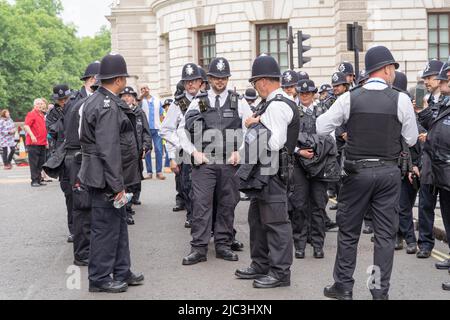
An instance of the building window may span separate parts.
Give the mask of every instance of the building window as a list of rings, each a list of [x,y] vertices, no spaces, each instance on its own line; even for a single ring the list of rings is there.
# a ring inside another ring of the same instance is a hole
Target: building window
[[[428,17],[429,47],[429,59],[438,59],[443,61],[447,61],[450,52],[449,47],[450,37],[449,33],[450,23],[450,13],[430,13]]]
[[[208,70],[210,62],[216,57],[216,35],[215,30],[206,30],[198,32],[199,54],[199,65],[206,70]]]
[[[257,54],[259,55],[264,53],[269,55],[275,58],[278,62],[280,66],[281,70],[286,70],[289,68],[288,57],[288,53],[287,40],[288,34],[287,30],[288,28],[287,24],[272,24],[270,25],[257,25]]]

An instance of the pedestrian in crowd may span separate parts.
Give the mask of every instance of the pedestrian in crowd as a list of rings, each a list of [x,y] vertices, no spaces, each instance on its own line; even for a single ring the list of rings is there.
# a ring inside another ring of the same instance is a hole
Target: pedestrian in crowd
[[[150,94],[150,90],[148,84],[141,87],[141,95],[139,98],[140,106],[147,116],[152,138],[156,160],[156,178],[160,180],[165,180],[166,178],[163,174],[163,144],[160,135],[160,131],[163,118],[163,114],[164,110],[158,98]],[[146,156],[147,179],[153,179],[153,165],[151,151]]]
[[[171,169],[170,168],[170,158],[168,153],[167,148],[166,142],[160,133],[161,136],[163,140],[164,158],[164,173],[172,173]],[[173,101],[172,99],[167,99],[163,102],[162,106],[164,110],[163,115],[162,121],[164,122],[165,117],[166,118],[168,110],[170,106]]]
[[[181,144],[184,151],[191,155],[194,160],[194,166],[192,170],[192,197],[193,211],[191,253],[183,259],[183,265],[191,265],[206,261],[209,241],[213,230],[217,258],[229,261],[238,261],[238,255],[233,252],[231,248],[234,237],[234,211],[240,199],[239,192],[239,179],[236,174],[240,160],[239,149],[243,140],[244,124],[246,119],[252,115],[251,109],[238,93],[227,88],[228,82],[231,75],[229,62],[224,58],[214,58],[210,64],[208,74],[211,89],[205,93],[198,94],[196,98],[190,105],[185,117],[181,122],[179,128]],[[213,226],[213,215],[214,211],[217,217]],[[211,134],[215,137],[211,140]],[[190,133],[188,137],[186,131]]]
[[[281,88],[281,74],[279,65],[273,57],[262,55],[253,61],[251,83],[263,100],[261,107],[254,116],[248,119],[245,124],[247,128],[252,128],[252,133],[259,125],[271,133],[269,141],[263,141],[262,145],[266,145],[272,156],[270,166],[276,168],[258,178],[266,182],[256,194],[252,195],[249,211],[251,265],[247,268],[237,270],[235,274],[238,279],[254,280],[253,284],[254,288],[268,288],[285,287],[291,285],[291,266],[293,262],[293,247],[292,228],[288,212],[288,192],[290,178],[286,177],[285,167],[280,165],[292,158],[298,139],[300,127],[300,118],[297,105]],[[262,170],[252,170],[252,177]],[[246,148],[250,147],[246,143]]]
[[[401,139],[405,139],[408,146],[412,147],[417,143],[418,133],[416,119],[410,97],[391,88],[395,78],[395,70],[399,67],[388,48],[381,46],[377,46],[368,50],[365,58],[366,70],[370,78],[365,85],[342,95],[327,113],[317,119],[317,133],[327,135],[346,122],[347,127],[347,145],[345,149],[346,157],[344,168],[347,176],[343,178],[343,184],[339,198],[340,204],[337,215],[339,227],[337,254],[334,271],[334,284],[324,289],[324,295],[329,298],[348,300],[353,299],[354,273],[356,265],[357,249],[364,217],[371,206],[374,218],[375,241],[374,266],[378,267],[374,271],[379,277],[380,281],[369,286],[374,300],[389,300],[390,279],[393,267],[394,249],[399,223],[398,207],[401,187],[401,174],[398,165],[402,147]]]
[[[24,129],[27,133],[26,140],[31,176],[31,187],[41,187],[46,185],[42,181],[42,167],[46,160],[46,150],[48,146],[47,135],[47,131],[45,121],[45,114],[47,106],[42,99],[36,99],[34,102],[34,107],[32,111],[28,113],[25,120]]]
[[[132,273],[125,205],[128,201],[126,189],[140,182],[141,178],[138,171],[139,165],[139,153],[135,129],[136,121],[133,111],[117,96],[125,89],[128,75],[125,59],[120,54],[108,54],[102,59],[98,78],[101,82],[101,86],[84,105],[81,122],[80,139],[83,155],[79,176],[80,182],[90,188],[92,199],[91,239],[89,263],[89,292],[98,292],[116,293],[128,291],[128,287],[142,284],[145,276]]]
[[[430,258],[435,245],[434,227],[435,215],[435,211],[437,203],[437,195],[434,191],[434,185],[431,168],[433,163],[432,158],[432,153],[424,151],[432,149],[430,144],[433,140],[428,139],[426,132],[420,135],[419,139],[424,145],[424,150],[422,158],[421,187],[419,193],[419,236],[418,240],[419,252],[417,252],[417,258],[422,259],[426,259]],[[444,63],[437,60],[431,60],[424,69],[422,77],[429,94],[429,98],[423,104],[428,110],[426,114],[432,112],[433,118],[436,118],[445,99],[440,90],[440,80],[437,79]],[[424,128],[428,131],[430,124],[424,125],[419,116],[419,121]],[[414,101],[416,105],[418,101]]]
[[[12,170],[12,162],[15,151],[15,145],[16,147],[15,138],[16,128],[13,120],[11,119],[9,110],[5,109],[0,112],[0,148],[2,148],[2,158],[5,171],[6,170]]]

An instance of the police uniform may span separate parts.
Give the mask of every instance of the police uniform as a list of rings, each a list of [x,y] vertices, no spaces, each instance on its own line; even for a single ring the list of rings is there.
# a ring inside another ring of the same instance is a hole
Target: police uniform
[[[296,258],[303,259],[305,256],[305,251],[308,235],[308,226],[310,225],[311,244],[314,249],[314,257],[319,259],[324,257],[323,249],[325,237],[325,210],[328,202],[327,189],[328,183],[316,178],[310,178],[307,169],[302,166],[299,153],[301,149],[309,148],[314,149],[314,146],[304,146],[299,144],[296,149],[296,161],[294,169],[294,184],[292,192],[289,192],[289,199],[292,209],[290,213],[293,226],[293,231],[294,243],[296,251]],[[310,106],[299,105],[300,135],[309,136],[317,135],[316,128],[316,119],[328,110],[320,104],[314,101]],[[299,83],[297,90],[300,93],[307,92],[316,93],[317,89],[313,81],[309,80],[304,80]]]
[[[180,87],[180,91],[170,106],[161,128],[160,135],[167,142],[166,146],[170,159],[176,161],[180,168],[179,179],[179,189],[183,202],[183,206],[187,212],[185,227],[190,227],[192,222],[192,208],[190,192],[192,184],[191,181],[191,177],[192,167],[189,161],[185,161],[186,159],[180,157],[180,153],[182,149],[177,131],[182,119],[185,115],[194,97],[184,90],[184,85],[182,91]],[[188,63],[182,68],[182,82],[199,79],[204,80],[201,70],[196,64]]]
[[[245,120],[252,116],[252,112],[246,101],[240,98],[238,94],[228,90],[218,93],[212,89],[198,96],[191,104],[179,127],[179,136],[183,150],[191,155],[197,150],[202,152],[209,159],[210,163],[192,167],[192,194],[193,216],[191,234],[193,238],[191,244],[192,250],[190,255],[183,259],[183,265],[191,265],[199,262],[205,261],[212,230],[214,230],[214,238],[216,249],[216,257],[231,261],[238,261],[238,256],[231,251],[234,234],[233,228],[234,222],[234,211],[240,199],[238,186],[239,180],[236,175],[237,166],[226,164],[232,153],[238,151],[243,139],[241,130],[245,132]],[[208,76],[219,78],[227,78],[231,77],[229,62],[224,58],[216,58],[210,64]],[[189,131],[198,131],[193,140],[186,135],[185,128]],[[217,217],[213,228],[214,199],[216,203],[216,209]],[[229,139],[226,134],[237,134],[237,138]],[[188,118],[194,119],[198,116],[198,121],[193,121],[191,126],[188,122]],[[195,128],[200,122],[201,130]],[[200,142],[195,141],[199,136]]]
[[[272,168],[276,164],[277,170],[266,178],[267,183],[258,194],[252,196],[249,210],[250,246],[252,263],[249,268],[237,270],[236,274],[237,278],[254,280],[253,287],[258,288],[270,288],[290,286],[291,282],[291,273],[290,269],[293,262],[293,249],[292,228],[288,213],[288,197],[287,197],[289,178],[284,180],[280,179],[281,173],[279,164],[286,161],[278,161],[283,152],[292,158],[297,141],[300,123],[297,106],[294,101],[283,92],[281,88],[270,93],[261,103],[258,113],[260,117],[260,122],[271,134],[267,146],[275,163],[271,163]],[[252,67],[252,76],[250,82],[263,78],[280,79],[281,75],[279,65],[273,57],[262,55],[255,60]]]
[[[419,251],[416,256],[422,259],[430,257],[435,244],[434,230],[433,229],[435,217],[435,210],[437,202],[437,195],[433,192],[432,164],[432,160],[428,152],[423,152],[422,158],[421,187],[419,193],[419,237],[418,241]],[[430,94],[427,111],[433,118],[437,118],[445,97],[439,91],[431,93]],[[431,60],[428,63],[423,73],[422,78],[433,76],[438,76],[443,65],[443,62],[436,60]],[[429,141],[428,138],[424,145],[424,150],[429,149]],[[420,122],[425,129],[429,128],[428,123]]]
[[[139,166],[138,161],[139,157],[135,129],[135,117],[132,110],[115,94],[101,86],[86,103],[83,108],[80,139],[83,155],[81,169],[79,174],[80,182],[91,188],[92,200],[91,241],[89,265],[90,292],[122,292],[127,290],[129,285],[133,285],[143,281],[143,276],[135,276],[130,270],[131,266],[127,225],[125,208],[117,209],[113,206],[114,197],[130,186],[137,184],[141,179],[138,170]],[[98,79],[104,80],[128,76],[125,60],[119,54],[109,54],[102,59]]]
[[[339,207],[337,215],[337,221],[339,225],[338,246],[334,274],[335,284],[324,289],[324,295],[330,298],[351,299],[354,282],[353,275],[356,265],[357,248],[364,217],[369,207],[373,208],[375,237],[374,265],[380,268],[374,271],[380,276],[380,283],[370,289],[374,299],[388,299],[393,262],[395,239],[399,222],[398,210],[401,181],[398,159],[402,149],[401,143],[402,135],[409,146],[414,146],[418,138],[418,130],[411,100],[406,94],[395,91],[382,79],[372,77],[365,85],[341,96],[329,111],[317,120],[317,130],[319,134],[329,134],[343,123],[347,123],[348,135],[345,168],[347,175],[343,180],[343,185],[339,199]],[[366,57],[366,70],[370,74],[388,65],[399,67],[389,50],[381,45],[368,50]]]

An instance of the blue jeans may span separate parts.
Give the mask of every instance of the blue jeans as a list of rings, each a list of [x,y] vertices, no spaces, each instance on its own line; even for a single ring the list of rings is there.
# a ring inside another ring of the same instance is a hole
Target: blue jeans
[[[165,145],[164,149],[165,157],[164,167],[166,168],[170,168],[170,161],[169,156],[167,151],[167,147]]]
[[[159,134],[159,130],[152,129],[150,130],[153,143],[154,149],[156,156],[156,173],[162,173],[163,150],[163,147],[162,140]],[[152,160],[152,155],[150,151],[146,156],[145,158],[147,171],[148,175],[153,173]]]

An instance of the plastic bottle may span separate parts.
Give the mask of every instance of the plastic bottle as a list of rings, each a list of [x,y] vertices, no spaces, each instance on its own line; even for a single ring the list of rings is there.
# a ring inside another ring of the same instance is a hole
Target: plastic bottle
[[[116,209],[120,209],[122,208],[131,201],[133,197],[133,193],[127,193],[123,195],[121,199],[118,199],[114,201],[114,206]]]

